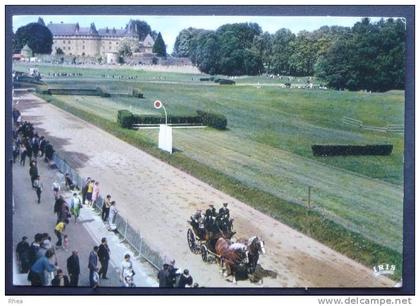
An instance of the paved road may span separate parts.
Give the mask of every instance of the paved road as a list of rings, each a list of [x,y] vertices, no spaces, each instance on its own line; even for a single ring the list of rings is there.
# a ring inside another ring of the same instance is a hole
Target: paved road
[[[15,213],[13,217],[13,236],[14,248],[23,236],[27,236],[31,241],[36,233],[50,233],[54,245],[57,239],[54,233],[54,228],[56,220],[56,216],[53,212],[54,198],[51,190],[52,182],[57,179],[59,175],[58,171],[47,168],[46,163],[39,158],[39,172],[44,185],[44,191],[42,194],[41,203],[37,205],[36,195],[30,186],[29,169],[28,162],[24,167],[17,164],[13,165],[13,178],[15,209]],[[110,280],[101,280],[100,286],[121,286],[122,284],[119,280],[119,265],[122,259],[124,253],[130,253],[125,246],[119,244],[116,235],[106,230],[99,217],[91,209],[83,208],[81,215],[81,222],[77,224],[70,222],[66,228],[65,232],[69,237],[69,250],[67,251],[61,249],[57,250],[57,260],[59,265],[67,274],[66,265],[66,260],[71,254],[71,250],[77,249],[79,253],[81,273],[79,281],[79,286],[89,286],[88,256],[94,245],[97,245],[102,237],[107,237],[111,251],[111,260],[107,275]],[[136,263],[135,268],[137,275],[135,280],[137,286],[156,286],[155,282],[151,280],[147,274],[151,274],[152,270],[145,268],[146,272],[142,272]],[[14,280],[14,285],[27,285],[26,277],[23,274],[15,275]],[[71,196],[67,192],[64,197]]]

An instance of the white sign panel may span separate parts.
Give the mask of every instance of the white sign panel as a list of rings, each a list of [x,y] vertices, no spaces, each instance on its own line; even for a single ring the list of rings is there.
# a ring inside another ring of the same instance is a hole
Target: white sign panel
[[[172,153],[172,127],[162,124],[160,125],[159,136],[159,143],[158,145],[160,149],[166,151],[170,153]]]

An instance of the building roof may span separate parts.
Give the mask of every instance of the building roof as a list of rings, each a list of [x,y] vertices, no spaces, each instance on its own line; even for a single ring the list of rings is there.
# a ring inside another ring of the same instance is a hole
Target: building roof
[[[27,51],[32,52],[32,49],[27,45],[29,44],[25,44],[25,46],[20,50],[23,51]]]
[[[150,34],[148,34],[144,40],[143,42],[143,46],[148,47],[153,47],[154,43],[154,41]]]
[[[87,36],[91,35],[94,36],[108,36],[123,37],[136,36],[131,30],[127,29],[104,28],[97,30],[93,22],[90,27],[80,27],[78,23],[49,23],[47,26],[53,35],[54,36]]]

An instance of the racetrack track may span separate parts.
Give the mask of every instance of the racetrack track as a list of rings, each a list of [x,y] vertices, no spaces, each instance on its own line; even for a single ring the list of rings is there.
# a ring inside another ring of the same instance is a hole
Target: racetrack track
[[[84,177],[89,176],[99,180],[102,194],[110,193],[117,202],[117,207],[120,213],[143,234],[149,245],[163,254],[176,259],[178,267],[189,269],[196,282],[206,287],[217,287],[236,286],[226,281],[219,273],[216,265],[203,263],[200,256],[191,253],[186,242],[187,221],[192,213],[198,208],[206,209],[209,204],[214,204],[218,208],[224,202],[228,201],[238,238],[246,238],[256,235],[263,237],[265,241],[267,254],[259,259],[264,269],[272,270],[278,273],[277,279],[265,278],[263,286],[274,287],[380,287],[393,286],[394,282],[386,278],[374,276],[371,269],[363,266],[308,237],[242,203],[187,174],[157,159],[80,119],[57,108],[30,94],[18,104],[24,119],[33,122],[40,135],[45,135],[53,144],[55,149]],[[248,281],[240,281],[237,286],[242,287],[255,286]]]

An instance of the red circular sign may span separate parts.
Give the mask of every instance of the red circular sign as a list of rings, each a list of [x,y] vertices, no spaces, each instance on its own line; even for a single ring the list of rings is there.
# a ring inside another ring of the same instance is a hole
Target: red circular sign
[[[162,104],[161,101],[157,100],[154,102],[154,107],[157,109],[161,108]]]

